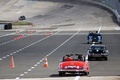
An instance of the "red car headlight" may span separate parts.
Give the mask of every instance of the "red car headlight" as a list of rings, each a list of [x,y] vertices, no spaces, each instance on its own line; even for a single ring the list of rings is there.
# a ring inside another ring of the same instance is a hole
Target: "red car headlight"
[[[75,67],[78,69],[81,67],[77,66]]]
[[[63,68],[67,69],[69,67],[66,66]]]
[[[59,65],[59,69],[62,69],[63,67],[60,63]]]

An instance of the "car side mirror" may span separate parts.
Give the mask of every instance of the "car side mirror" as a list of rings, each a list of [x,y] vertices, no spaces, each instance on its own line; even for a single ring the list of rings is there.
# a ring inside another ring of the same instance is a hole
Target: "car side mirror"
[[[108,50],[105,51],[108,53]]]
[[[61,59],[58,61],[62,62],[64,60]]]

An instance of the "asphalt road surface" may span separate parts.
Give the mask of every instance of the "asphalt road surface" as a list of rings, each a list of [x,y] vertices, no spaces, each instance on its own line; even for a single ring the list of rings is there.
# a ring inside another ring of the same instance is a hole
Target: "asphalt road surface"
[[[16,33],[15,29],[11,30],[5,31],[4,30],[0,31],[1,36],[0,37],[0,79],[12,79],[33,78],[42,78],[40,79],[48,78],[48,80],[50,80],[50,78],[57,80],[60,78],[62,80],[66,80],[69,78],[72,80],[81,80],[82,77],[86,79],[86,76],[78,75],[74,74],[67,74],[66,76],[60,77],[58,75],[57,69],[59,65],[60,61],[65,54],[71,53],[75,54],[76,53],[81,53],[85,55],[86,55],[87,51],[88,47],[89,49],[90,44],[86,44],[87,40],[86,41],[86,37],[89,31],[100,31],[100,32],[103,36],[103,45],[106,45],[110,53],[108,57],[108,61],[99,60],[97,61],[90,61],[90,73],[87,77],[102,76],[104,77],[109,76],[118,76],[118,80],[120,79],[120,59],[120,55],[119,51],[120,47],[120,27],[116,24],[116,20],[114,15],[108,10],[100,6],[84,1],[78,1],[80,2],[67,0],[68,1],[60,0],[55,1],[53,0],[49,1],[49,0],[44,1],[40,0],[27,0],[29,1],[23,0],[12,0],[9,2],[1,8],[0,15],[1,19],[6,20],[17,20],[20,15],[26,15],[28,21],[32,21],[35,23],[35,27],[31,27],[27,28],[29,31],[28,33],[26,29],[21,29]],[[48,61],[49,67],[47,68],[43,67],[44,64],[43,59],[46,56],[48,56]],[[15,68],[11,68],[10,64],[11,56],[13,56],[14,60]],[[52,36],[49,34],[52,32]],[[46,34],[45,36],[45,32],[47,32]],[[37,31],[33,30],[36,29]],[[46,5],[46,7],[43,6]]]
[[[81,31],[67,32],[60,31],[60,32],[53,32],[53,34],[55,33],[55,35],[51,36],[47,35],[47,36],[42,35],[42,33],[37,33],[37,35],[33,35],[32,37],[29,36],[15,41],[1,45],[0,54],[1,58],[0,59],[0,66],[1,64],[0,71],[0,78],[3,79],[7,79],[29,78],[55,78],[59,77],[58,74],[57,70],[60,60],[65,54],[70,53],[74,53],[72,54],[78,53],[82,53],[86,56],[87,48],[89,48],[90,44],[86,44],[86,37],[88,32]],[[120,65],[119,58],[120,54],[119,53],[119,49],[120,45],[119,44],[120,32],[116,31],[111,31],[108,33],[104,32],[106,31],[101,31],[101,32],[103,35],[103,44],[106,45],[110,53],[108,61],[99,60],[97,61],[90,61],[90,73],[88,76],[88,77],[95,76],[119,76],[120,72]],[[48,68],[43,67],[44,63],[43,59],[46,55],[48,56],[48,60],[49,66]],[[15,56],[14,57],[15,64],[15,68],[11,69],[10,65],[11,55]],[[13,36],[6,37],[1,39],[1,44],[3,43],[3,41],[11,40],[17,35],[11,35]],[[64,77],[71,77],[76,76],[78,75],[74,75],[68,74]],[[108,34],[111,33],[113,34]],[[113,39],[115,40],[110,40]]]

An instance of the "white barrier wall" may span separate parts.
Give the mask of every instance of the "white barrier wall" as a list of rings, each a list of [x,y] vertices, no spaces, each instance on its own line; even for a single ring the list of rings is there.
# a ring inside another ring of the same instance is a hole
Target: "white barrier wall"
[[[120,22],[120,0],[74,0],[77,1],[85,1],[94,3],[105,7],[112,11],[116,16],[117,17],[117,21]]]
[[[120,23],[120,0],[91,0],[95,3],[101,5],[109,9],[116,15],[118,23],[119,21]]]
[[[0,24],[0,30],[4,30],[4,26],[6,26],[4,24]]]

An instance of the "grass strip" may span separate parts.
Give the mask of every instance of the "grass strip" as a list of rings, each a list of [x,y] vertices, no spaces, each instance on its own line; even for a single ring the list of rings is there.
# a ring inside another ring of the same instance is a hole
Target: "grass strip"
[[[22,21],[8,21],[0,20],[0,23],[12,23],[13,26],[19,26],[17,25],[21,26],[28,25],[33,25],[33,23],[32,22]]]

